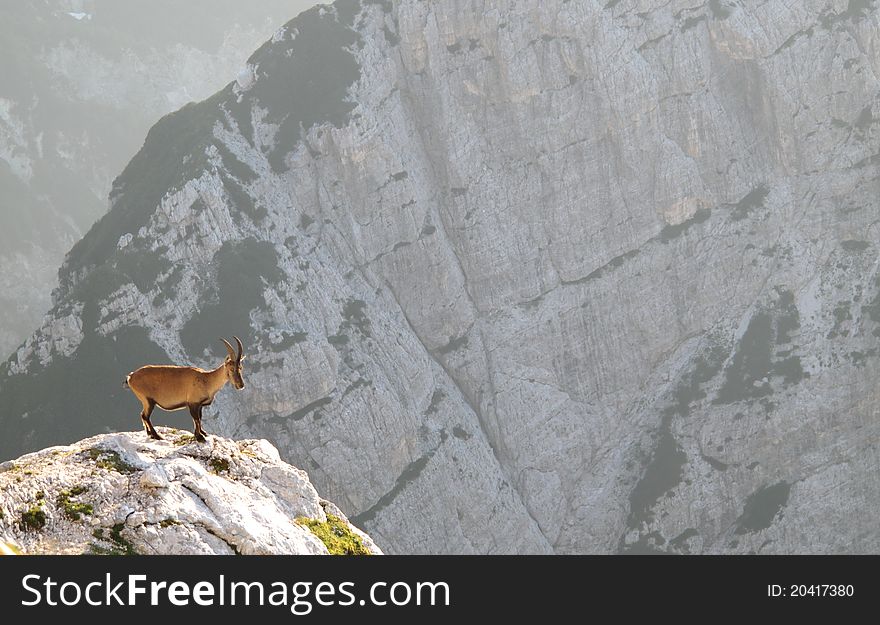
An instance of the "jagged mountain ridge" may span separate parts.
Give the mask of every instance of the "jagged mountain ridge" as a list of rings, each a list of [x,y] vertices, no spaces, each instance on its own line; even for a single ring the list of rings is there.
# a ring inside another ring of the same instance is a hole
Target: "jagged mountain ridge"
[[[611,3],[486,3],[349,1],[301,14],[253,55],[246,73],[214,97],[164,118],[114,185],[111,210],[68,255],[51,319],[4,367],[3,455],[100,427],[126,427],[139,408],[116,387],[118,374],[146,361],[211,363],[218,336],[240,327],[251,357],[247,391],[218,395],[218,419],[205,425],[230,435],[267,437],[360,524],[396,552],[876,551],[878,538],[869,510],[880,494],[870,365],[878,355],[877,193],[876,59],[869,55],[878,17],[873,3],[842,6],[818,1],[784,14],[752,3]],[[119,409],[105,423],[89,418],[109,402]],[[84,417],[58,422],[67,404]]]
[[[279,26],[311,3],[304,0],[266,0],[246,6],[228,1],[174,3],[162,0],[147,3],[129,0],[44,0],[4,3],[0,8],[0,52],[4,58],[0,94],[0,197],[6,225],[0,233],[0,260],[5,268],[0,281],[0,308],[5,313],[0,333],[0,353],[4,359],[32,333],[51,304],[50,293],[57,283],[57,272],[66,252],[106,210],[111,181],[138,150],[148,129],[158,118],[190,101],[204,99],[236,75],[250,52]]]

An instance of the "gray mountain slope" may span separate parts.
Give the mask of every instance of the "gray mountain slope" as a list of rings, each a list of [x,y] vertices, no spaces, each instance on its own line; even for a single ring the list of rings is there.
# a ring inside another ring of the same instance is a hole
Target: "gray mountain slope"
[[[876,552],[880,543],[874,512],[879,499],[876,368],[880,320],[877,93],[876,4],[809,2],[785,10],[773,3],[547,2],[404,2],[341,2],[301,14],[252,56],[247,73],[212,98],[169,115],[152,129],[143,148],[113,185],[112,210],[69,252],[50,318],[0,371],[2,457],[137,423],[138,403],[120,387],[121,377],[138,363],[169,361],[214,365],[224,353],[217,337],[239,333],[250,356],[245,392],[222,391],[206,428],[228,436],[266,438],[389,552]]]
[[[140,148],[147,130],[162,116],[191,101],[204,99],[237,75],[249,53],[277,28],[312,3],[305,0],[262,0],[245,4],[229,0],[190,0],[184,3],[167,0],[33,0],[0,2],[0,214],[4,218],[0,236],[0,313],[0,355],[4,359],[32,333],[51,304],[51,291],[57,284],[57,271],[70,248],[107,209],[107,197],[113,178]]]

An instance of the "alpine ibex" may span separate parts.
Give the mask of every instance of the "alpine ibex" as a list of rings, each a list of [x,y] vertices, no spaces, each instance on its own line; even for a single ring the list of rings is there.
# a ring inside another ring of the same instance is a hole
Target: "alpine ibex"
[[[145,430],[150,437],[157,440],[162,439],[150,421],[151,414],[155,406],[170,411],[188,408],[194,424],[194,438],[200,442],[205,442],[205,433],[201,426],[202,408],[212,403],[217,392],[229,381],[238,391],[244,388],[242,373],[243,347],[239,337],[234,337],[238,347],[237,355],[229,342],[221,338],[227,349],[228,354],[223,363],[213,370],[206,370],[194,367],[166,365],[149,365],[142,367],[131,373],[126,377],[123,387],[129,388],[143,405],[141,417]]]

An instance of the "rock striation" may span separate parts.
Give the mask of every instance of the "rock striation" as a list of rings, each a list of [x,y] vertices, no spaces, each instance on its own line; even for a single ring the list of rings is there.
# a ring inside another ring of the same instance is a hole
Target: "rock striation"
[[[146,4],[135,0],[50,0],[43,2],[4,3],[0,10],[0,54],[5,60],[0,85],[0,200],[5,224],[0,234],[0,308],[4,317],[0,329],[0,358],[4,359],[32,333],[51,306],[50,292],[57,286],[57,272],[65,253],[107,209],[107,198],[113,179],[141,146],[147,131],[162,115],[210,95],[238,73],[249,53],[277,28],[313,2],[306,0],[266,0],[246,6],[232,0],[176,2],[159,0]]]
[[[208,430],[239,438],[267,438],[390,552],[523,553],[527,552],[822,553],[880,551],[875,512],[880,499],[879,398],[873,374],[880,356],[880,262],[878,256],[880,153],[877,2],[808,1],[793,7],[758,2],[626,0],[608,2],[451,0],[383,2],[343,0],[299,15],[254,53],[238,79],[206,101],[184,107],[153,126],[143,148],[114,183],[110,212],[68,253],[50,316],[0,370],[0,458],[137,422],[138,405],[118,386],[123,374],[148,361],[215,365],[223,352],[217,336],[239,334],[250,356],[244,392],[219,394]]]
[[[369,553],[382,553],[367,535],[351,525],[335,505],[319,497],[305,472],[281,461],[276,449],[265,440],[234,441],[211,435],[205,444],[196,443],[189,433],[169,428],[159,428],[165,440],[155,442],[139,431],[100,435],[66,446],[48,448],[0,465],[0,536],[31,554],[105,554],[126,555],[217,554],[221,555],[328,554],[328,547],[307,526],[308,521],[328,522],[328,515],[335,516]]]

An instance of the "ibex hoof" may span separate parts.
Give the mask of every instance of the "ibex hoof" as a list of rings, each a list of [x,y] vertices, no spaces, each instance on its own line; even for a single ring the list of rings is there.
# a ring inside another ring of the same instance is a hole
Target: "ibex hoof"
[[[150,434],[150,438],[154,440],[164,440],[163,437],[162,437],[156,433],[152,434]]]
[[[195,436],[196,441],[202,443],[206,442],[206,438],[200,434]]]

